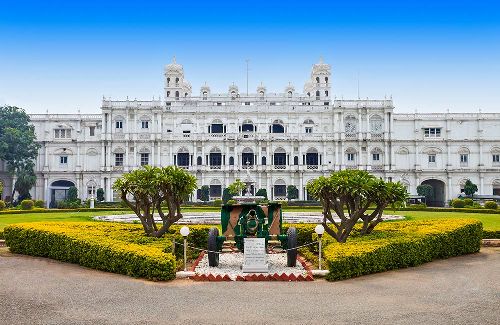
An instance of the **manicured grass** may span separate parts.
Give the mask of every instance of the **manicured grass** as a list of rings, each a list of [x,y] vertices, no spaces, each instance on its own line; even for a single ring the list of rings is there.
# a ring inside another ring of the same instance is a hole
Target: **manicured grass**
[[[392,210],[386,210],[387,215],[392,213],[405,216],[409,220],[423,220],[436,219],[441,217],[445,218],[458,219],[469,218],[478,220],[482,222],[484,230],[492,231],[496,231],[500,230],[500,214],[491,214],[469,213],[447,212],[438,212],[416,211],[398,211],[392,212]]]
[[[49,221],[70,221],[74,222],[91,221],[94,216],[104,215],[121,214],[127,214],[132,212],[124,211],[93,211],[89,212],[63,212],[41,213],[37,213],[15,214],[10,215],[8,214],[0,215],[0,232],[8,225],[18,223],[32,222]]]

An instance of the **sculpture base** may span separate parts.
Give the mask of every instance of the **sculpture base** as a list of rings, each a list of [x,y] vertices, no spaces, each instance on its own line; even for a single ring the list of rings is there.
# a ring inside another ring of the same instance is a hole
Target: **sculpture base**
[[[243,264],[242,268],[242,272],[245,273],[269,273],[269,264],[259,265],[247,265]]]

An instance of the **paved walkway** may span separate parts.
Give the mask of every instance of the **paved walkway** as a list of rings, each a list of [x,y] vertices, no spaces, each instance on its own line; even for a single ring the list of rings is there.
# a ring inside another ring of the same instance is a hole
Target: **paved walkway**
[[[323,281],[287,283],[266,282],[248,283],[233,282],[209,283],[180,280],[168,283],[155,283],[88,269],[47,259],[10,255],[4,251],[0,251],[0,324],[198,324],[202,323],[215,324],[382,324],[500,324],[500,248],[483,248],[481,253],[432,262],[418,267],[371,275],[334,283]]]

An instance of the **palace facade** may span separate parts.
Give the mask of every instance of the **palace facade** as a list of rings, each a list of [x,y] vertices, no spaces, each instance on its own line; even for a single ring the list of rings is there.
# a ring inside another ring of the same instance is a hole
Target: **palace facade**
[[[500,195],[500,113],[465,113],[405,114],[395,113],[392,99],[370,100],[345,100],[332,97],[330,65],[322,62],[313,65],[310,79],[299,94],[291,83],[286,86],[283,93],[269,93],[263,84],[250,94],[242,93],[236,85],[229,86],[227,93],[214,94],[207,85],[202,86],[198,94],[193,94],[191,86],[186,80],[182,66],[174,61],[165,68],[165,100],[114,100],[103,98],[100,114],[31,114],[41,148],[36,164],[37,182],[31,195],[52,204],[64,198],[69,187],[76,186],[82,199],[86,199],[100,187],[104,189],[107,202],[118,199],[112,188],[113,182],[125,172],[146,164],[155,166],[178,165],[197,176],[199,186],[208,185],[212,199],[221,197],[223,189],[238,178],[243,179],[248,168],[257,189],[266,188],[270,200],[286,199],[286,186],[295,185],[299,190],[299,198],[306,201],[309,197],[305,187],[310,180],[335,170],[348,169],[364,169],[385,179],[404,183],[411,194],[416,194],[417,185],[428,183],[434,187],[436,198],[432,205],[444,205],[446,201],[459,195],[466,180],[471,179],[479,188],[478,194]],[[13,179],[0,170],[0,177],[5,185],[4,197],[11,192]]]

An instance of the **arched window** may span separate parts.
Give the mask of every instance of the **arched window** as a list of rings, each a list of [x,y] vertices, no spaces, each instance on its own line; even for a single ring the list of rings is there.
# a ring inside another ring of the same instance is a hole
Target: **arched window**
[[[205,91],[203,93],[203,99],[206,100],[207,98],[208,93]]]
[[[170,97],[170,91],[167,91],[167,97]]]
[[[347,116],[344,121],[345,128],[345,132],[346,136],[351,137],[356,135],[357,133],[357,119],[353,116],[349,115],[351,116]]]
[[[217,199],[221,198],[222,194],[222,189],[221,182],[215,179],[216,180],[212,180],[209,187],[210,187],[210,199]]]
[[[354,148],[350,147],[345,150],[347,164],[354,165],[352,164],[356,164],[356,151]]]
[[[253,122],[250,120],[246,120],[242,122],[241,131],[244,132],[253,132],[255,131]]]
[[[175,86],[178,86],[179,84],[179,80],[178,76],[175,80]]]
[[[234,165],[234,158],[235,157],[231,156],[229,158],[229,165],[232,166]]]
[[[325,91],[325,96],[328,97],[329,96],[329,92],[327,91]]]
[[[197,158],[197,165],[202,165],[202,158],[203,157],[199,156]]]
[[[328,79],[329,81],[328,77],[325,77],[325,83],[328,84]]]
[[[259,94],[259,95],[261,99],[264,98],[264,91],[260,91]]]
[[[306,165],[309,166],[315,166],[319,165],[319,157],[317,149],[313,148],[309,148],[306,153]]]
[[[320,99],[320,91],[318,91],[320,90],[316,91],[316,99]]]
[[[176,91],[175,94],[175,99],[179,99],[179,91]]]
[[[272,125],[271,128],[271,133],[285,133],[285,131],[284,124],[282,120],[275,120]]]
[[[261,160],[262,164],[262,165],[266,165],[267,164],[267,160],[266,156],[262,156]]]
[[[186,94],[183,96],[187,97],[188,95],[188,93],[184,93]]]
[[[374,115],[370,117],[370,130],[373,135],[379,135],[383,133],[383,120],[381,116],[378,115]]]
[[[224,133],[224,126],[221,120],[214,120],[210,126],[209,129],[209,133]]]
[[[310,97],[310,92],[307,92],[307,96]]]
[[[383,151],[379,148],[377,147],[371,150],[372,159],[372,163],[376,165],[382,164],[383,162],[382,155]]]
[[[209,156],[209,162],[210,166],[221,166],[222,164],[222,155],[220,149],[216,147],[215,147],[211,149]]]
[[[167,80],[167,87],[170,86],[170,77],[168,77]]]
[[[293,91],[288,91],[288,97],[291,98],[292,98],[293,93],[291,92]]]
[[[273,157],[273,164],[276,166],[285,166],[286,164],[286,151],[282,148],[280,147],[275,150]]]
[[[298,156],[294,156],[294,165],[296,165],[296,167],[299,163],[299,157]]]
[[[183,147],[182,147],[178,150],[177,155],[177,165],[183,167],[187,167],[191,164],[189,163],[190,157],[189,152],[187,148]]]
[[[275,181],[273,189],[274,195],[273,199],[277,200],[278,199],[282,199],[286,198],[286,184],[284,180],[280,179],[279,179]]]
[[[242,166],[248,166],[246,165],[253,166],[254,164],[254,154],[252,149],[247,147],[248,148],[244,148],[242,152],[242,158],[241,163],[242,161]]]
[[[320,78],[318,77],[314,78],[316,79],[316,83],[319,84],[320,82]]]

